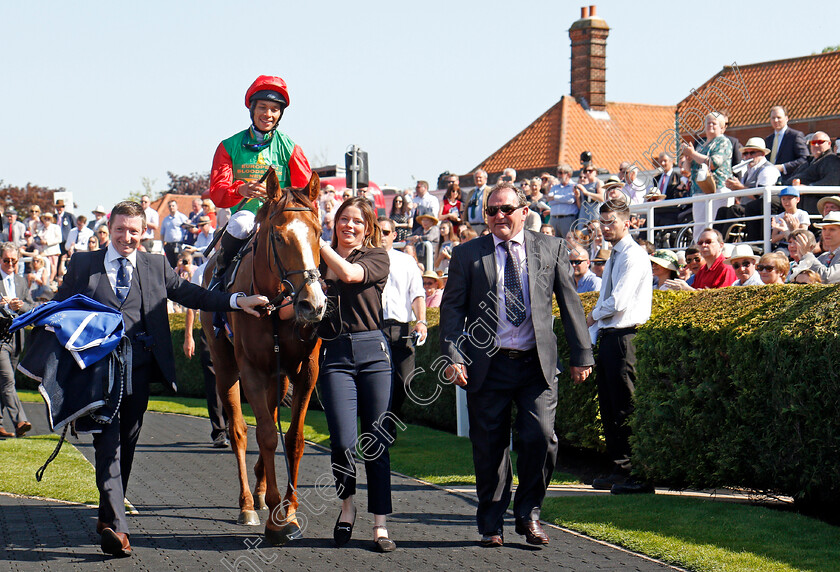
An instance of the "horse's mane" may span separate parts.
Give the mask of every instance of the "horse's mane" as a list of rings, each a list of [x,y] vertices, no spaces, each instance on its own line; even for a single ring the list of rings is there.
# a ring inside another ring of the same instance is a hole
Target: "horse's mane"
[[[292,205],[302,206],[308,209],[317,217],[318,215],[317,209],[306,193],[306,189],[300,189],[291,187],[287,187],[277,193],[274,200],[268,200],[261,206],[256,216],[256,222],[260,223],[265,221],[269,216],[270,212],[274,209],[282,210]]]

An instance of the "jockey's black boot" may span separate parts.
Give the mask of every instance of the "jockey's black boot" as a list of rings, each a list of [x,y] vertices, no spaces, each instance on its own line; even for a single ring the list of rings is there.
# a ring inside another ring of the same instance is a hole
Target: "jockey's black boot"
[[[226,232],[225,232],[220,240],[220,248],[216,256],[216,265],[214,270],[214,274],[208,287],[208,290],[222,289],[222,284],[226,270],[232,260],[247,240],[248,239],[238,239]]]

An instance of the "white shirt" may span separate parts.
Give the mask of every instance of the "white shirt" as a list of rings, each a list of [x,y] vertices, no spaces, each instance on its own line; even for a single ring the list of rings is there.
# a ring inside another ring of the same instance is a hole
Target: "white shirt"
[[[498,317],[496,330],[498,347],[507,349],[528,350],[536,347],[535,333],[531,316],[530,299],[524,229],[510,240],[510,250],[518,271],[522,285],[523,298],[525,303],[525,318],[521,325],[517,327],[507,321],[504,279],[505,266],[507,259],[507,253],[503,245],[504,241],[493,235],[495,250],[496,274],[496,290]]]
[[[112,289],[116,291],[117,272],[120,266],[118,259],[123,257],[113,248],[113,243],[109,243],[104,262],[105,271]],[[125,257],[128,261],[126,268],[128,275],[129,284],[131,283],[137,260],[137,252],[133,251],[131,254]],[[237,297],[245,294],[241,293],[232,294],[229,302],[231,309],[239,309],[239,305],[236,301]],[[201,276],[197,269],[194,275]],[[204,266],[198,267],[203,270]]]
[[[88,251],[88,239],[94,235],[93,231],[85,225],[80,231],[77,227],[71,230],[68,236],[68,238],[65,244],[65,249],[69,250],[72,246],[77,251]]]
[[[759,273],[756,270],[747,280],[747,281],[742,284],[740,279],[733,283],[733,286],[752,286],[757,285],[759,286],[764,284],[760,277]]]
[[[797,209],[794,216],[798,223],[806,228],[810,225],[810,218],[808,212],[801,209]],[[785,219],[785,214],[784,212],[777,215],[773,215],[771,218],[778,224],[784,226],[789,231],[791,230]]]
[[[612,254],[606,264],[603,273],[600,295],[591,316],[596,320],[595,328],[626,328],[643,324],[650,318],[652,305],[652,273],[650,260],[645,250],[635,242],[629,233],[614,245]]]
[[[160,225],[159,224],[159,216],[158,212],[150,207],[147,207],[144,211],[147,221],[147,225],[150,223],[156,226]],[[147,226],[146,230],[141,238],[145,239],[154,239],[154,230],[153,230]]]
[[[416,261],[410,256],[392,248],[387,251],[390,259],[390,267],[389,276],[382,295],[383,307],[383,316],[385,320],[394,320],[401,323],[407,323],[417,318],[413,315],[412,302],[419,297],[425,301],[425,293],[422,282],[422,276]]]
[[[416,207],[414,215],[415,217],[421,214],[430,214],[435,217],[439,216],[440,204],[438,198],[433,195],[430,191],[427,191],[423,197],[415,196],[413,201]]]
[[[6,274],[4,271],[0,270],[0,276],[2,276],[2,282],[3,282],[7,298],[13,299],[18,297],[16,291],[14,280],[14,274]]]
[[[634,179],[633,183],[626,183],[621,190],[629,199],[631,205],[640,204],[644,202],[645,189],[643,184],[638,179]]]

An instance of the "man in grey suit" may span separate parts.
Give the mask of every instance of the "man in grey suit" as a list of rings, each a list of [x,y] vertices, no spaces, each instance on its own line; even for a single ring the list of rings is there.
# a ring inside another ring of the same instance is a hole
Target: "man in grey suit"
[[[12,206],[5,208],[5,225],[3,228],[3,233],[2,240],[11,242],[18,247],[23,246],[26,242],[25,237],[26,227],[22,222],[18,220],[18,211]]]
[[[118,416],[94,436],[96,482],[100,492],[98,532],[101,536],[101,549],[107,554],[118,556],[131,556],[124,502],[125,490],[129,479],[133,458],[149,396],[149,385],[152,381],[165,380],[175,388],[175,363],[166,305],[167,298],[189,308],[221,312],[240,309],[257,316],[256,308],[269,302],[264,296],[249,296],[208,291],[179,277],[163,256],[136,251],[146,229],[144,208],[136,202],[126,201],[117,204],[112,210],[108,224],[111,240],[108,247],[91,252],[77,252],[72,258],[63,282],[54,299],[60,301],[77,294],[82,294],[120,311],[123,317],[126,336],[132,343],[132,393],[123,396]]]
[[[549,543],[540,521],[541,505],[556,462],[558,443],[553,427],[557,399],[557,341],[554,333],[551,294],[556,296],[569,349],[572,380],[583,381],[591,371],[594,359],[581,303],[576,291],[565,243],[559,239],[523,229],[528,212],[528,198],[510,182],[502,182],[491,190],[484,210],[491,233],[454,248],[441,306],[440,333],[442,354],[449,361],[444,377],[466,389],[478,496],[477,523],[483,547],[503,546],[503,518],[510,501],[512,476],[509,452],[511,405],[516,402],[519,443],[517,467],[519,483],[514,500],[515,530],[531,544],[540,545]]]
[[[5,410],[14,426],[14,434],[0,426],[0,438],[21,437],[32,428],[27,419],[16,391],[14,373],[23,345],[23,332],[17,331],[8,342],[0,343],[0,412]],[[16,272],[20,256],[19,249],[13,242],[4,242],[0,248],[0,304],[9,312],[16,315],[22,314],[30,310],[33,305],[26,280]],[[0,422],[3,414],[0,413]]]

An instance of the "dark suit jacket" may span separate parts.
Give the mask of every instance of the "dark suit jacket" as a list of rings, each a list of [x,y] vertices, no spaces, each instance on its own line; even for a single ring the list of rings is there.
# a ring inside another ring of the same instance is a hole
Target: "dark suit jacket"
[[[27,280],[22,276],[14,274],[15,292],[17,298],[23,301],[23,307],[15,314],[20,315],[32,309],[34,302],[31,297]],[[22,351],[24,338],[21,331],[15,333],[9,345],[13,355],[18,355]],[[7,292],[2,278],[0,278],[0,295],[7,296]]]
[[[804,169],[799,172],[798,177],[803,185],[824,186],[836,186],[840,185],[840,157],[833,153],[826,153],[819,158],[814,160]]]
[[[731,165],[734,166],[742,161],[741,148],[741,143],[736,137],[732,136],[723,135],[731,141],[732,145],[732,152]]]
[[[680,180],[681,176],[680,171],[676,166],[672,170],[671,176],[667,183],[665,194],[667,199],[683,198],[689,195],[689,189],[676,189],[680,184]],[[653,185],[658,191],[661,178],[665,175],[661,173],[653,178]]]
[[[71,230],[76,227],[76,223],[75,216],[70,213],[65,211],[61,216],[57,217],[56,223],[61,227],[62,237],[62,242],[61,244],[62,248],[68,237]]]
[[[448,273],[448,279],[441,303],[440,320],[441,353],[453,363],[467,364],[468,391],[478,391],[486,377],[494,347],[497,322],[500,310],[497,306],[496,287],[496,266],[493,236],[489,234],[460,245],[453,250]],[[570,350],[570,366],[588,366],[594,364],[592,349],[581,302],[576,290],[564,241],[557,238],[525,230],[525,243],[531,311],[540,365],[547,385],[557,376],[557,340],[552,328],[553,322],[551,294],[555,295],[560,311],[565,334]]]
[[[138,252],[136,273],[140,284],[146,333],[151,335],[155,341],[152,353],[165,379],[174,386],[176,381],[174,356],[166,304],[167,297],[186,307],[208,311],[230,311],[230,294],[208,291],[177,276],[164,257],[160,255]],[[108,280],[104,265],[107,248],[91,252],[78,252],[73,255],[63,282],[54,299],[60,301],[76,294],[83,294],[93,299],[100,279]]]
[[[784,165],[785,172],[783,176],[795,171],[797,167],[806,161],[809,154],[803,133],[788,127],[785,131],[775,159],[775,165]],[[774,138],[774,133],[771,134],[765,138],[765,144],[768,149],[772,149]]]

